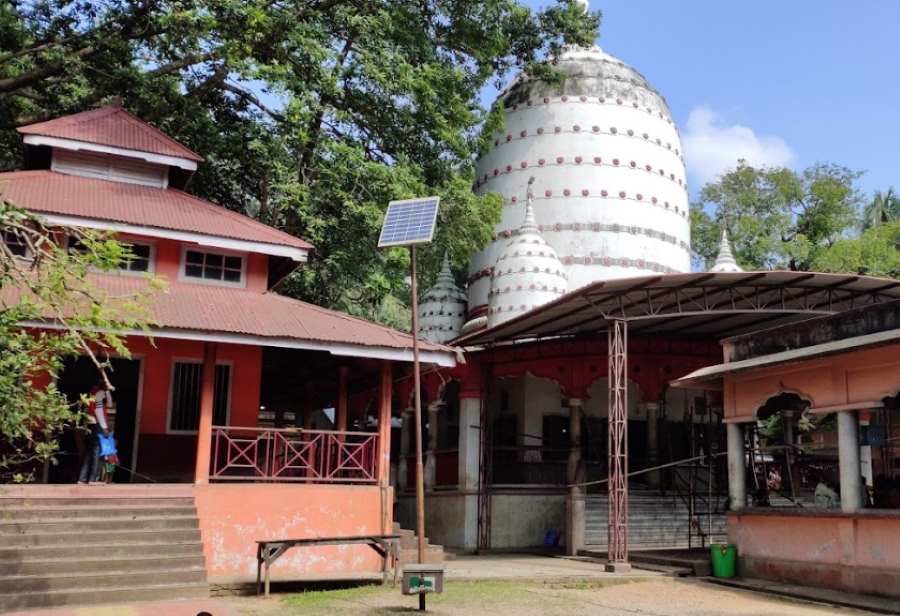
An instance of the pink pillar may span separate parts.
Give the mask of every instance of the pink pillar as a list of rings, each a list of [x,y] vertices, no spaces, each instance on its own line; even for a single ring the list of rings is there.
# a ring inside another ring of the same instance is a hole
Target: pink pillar
[[[204,346],[201,387],[200,410],[195,476],[195,484],[207,484],[209,480],[211,453],[213,417],[215,372],[216,362],[216,343],[206,342]]]

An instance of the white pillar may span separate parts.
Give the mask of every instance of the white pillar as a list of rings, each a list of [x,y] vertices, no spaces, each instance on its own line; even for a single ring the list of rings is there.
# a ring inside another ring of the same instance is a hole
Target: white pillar
[[[582,443],[581,434],[582,412],[582,399],[569,399],[570,411],[570,450],[567,471],[567,480],[570,485],[567,502],[566,547],[567,553],[571,556],[576,556],[580,550],[584,548],[585,538],[585,490],[583,486],[575,486],[571,484],[584,482],[584,476],[582,460]]]
[[[430,491],[434,489],[436,477],[436,452],[438,444],[439,419],[438,414],[440,407],[439,402],[428,406],[428,446],[426,454],[424,473],[424,477],[425,489]]]
[[[738,423],[728,423],[727,428],[727,445],[728,475],[730,510],[737,511],[744,509],[746,505],[746,460],[744,436],[742,425]]]
[[[644,403],[646,412],[647,432],[647,466],[652,467],[658,465],[658,403]],[[660,471],[651,471],[646,474],[646,483],[652,487],[659,487],[660,483]]]
[[[398,458],[397,475],[397,479],[398,491],[402,492],[406,490],[408,486],[408,457],[410,452],[413,424],[413,409],[407,407],[402,414],[400,453]]]
[[[460,398],[459,421],[458,470],[458,488],[463,498],[463,547],[467,550],[476,550],[478,546],[478,494],[480,470],[481,402],[480,398]]]
[[[862,505],[861,493],[862,489],[857,417],[855,411],[841,411],[837,413],[840,483],[841,509],[845,512],[854,512],[860,509]]]

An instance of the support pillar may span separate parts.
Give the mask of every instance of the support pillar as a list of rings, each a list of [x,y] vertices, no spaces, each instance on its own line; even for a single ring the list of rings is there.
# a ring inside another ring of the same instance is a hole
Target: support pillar
[[[342,432],[347,430],[348,408],[348,396],[349,366],[343,365],[338,367],[338,388],[337,405],[335,411],[335,429]]]
[[[862,504],[862,484],[859,451],[858,424],[855,411],[841,411],[837,414],[841,509],[845,512],[850,513],[860,510]]]
[[[566,504],[567,515],[566,532],[566,548],[568,556],[576,556],[584,548],[585,540],[585,486],[575,485],[584,481],[584,471],[582,459],[582,430],[583,400],[574,398],[569,400],[570,414],[569,432],[570,438],[570,448],[567,469],[567,477],[569,488]]]
[[[647,464],[649,468],[659,464],[659,457],[658,414],[659,404],[654,402],[644,403],[646,414],[647,436]],[[646,475],[646,481],[648,485],[653,488],[658,488],[660,485],[660,470],[649,471]]]
[[[617,572],[631,570],[628,561],[628,446],[627,438],[628,416],[627,368],[627,320],[612,320],[607,323],[608,339],[608,412],[609,416],[608,443],[608,463],[609,471],[608,492],[608,556],[607,571]]]
[[[727,423],[726,427],[727,435],[727,454],[729,501],[730,511],[740,511],[746,507],[746,458],[743,426],[738,423]]]
[[[401,434],[400,445],[400,453],[397,468],[397,485],[399,490],[404,491],[409,487],[408,478],[408,459],[411,451],[413,415],[414,411],[412,408],[405,408],[402,414]]]
[[[463,547],[467,550],[475,551],[478,547],[478,494],[481,458],[480,454],[481,422],[481,400],[477,397],[460,398],[458,469],[458,489],[463,494],[464,509]]]
[[[212,342],[205,342],[202,368],[199,423],[198,427],[196,464],[195,471],[195,484],[208,484],[210,471],[214,401],[214,390],[217,344]]]
[[[432,403],[428,408],[428,445],[426,453],[425,466],[425,488],[428,492],[433,490],[436,482],[436,455],[438,444],[438,437],[439,425],[438,427],[440,403]]]
[[[390,474],[390,466],[392,391],[393,380],[392,369],[392,361],[382,359],[380,369],[378,395],[378,415],[377,472],[378,484],[380,488],[382,509],[381,534],[387,534],[391,532],[392,521],[391,510],[393,502],[389,492]]]

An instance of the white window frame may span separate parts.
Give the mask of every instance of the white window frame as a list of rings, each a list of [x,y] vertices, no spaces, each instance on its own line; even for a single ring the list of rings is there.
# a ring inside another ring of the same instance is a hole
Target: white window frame
[[[215,286],[223,286],[237,288],[246,288],[247,284],[247,270],[249,257],[249,253],[216,249],[210,249],[200,246],[183,244],[181,248],[181,254],[178,273],[178,281],[188,283],[203,284]],[[241,257],[241,280],[238,282],[234,282],[197,277],[187,276],[186,273],[187,262],[186,257],[188,251],[219,255],[223,257]]]
[[[148,267],[148,271],[133,271],[120,266],[113,269],[107,270],[95,267],[90,268],[91,271],[105,274],[115,275],[134,276],[140,277],[149,274],[156,274],[157,245],[155,241],[142,239],[132,238],[127,236],[121,237],[112,238],[123,244],[147,246],[150,250]],[[65,236],[65,250],[69,251],[72,236],[67,234]]]
[[[167,404],[166,421],[166,434],[177,435],[197,435],[199,430],[179,430],[171,428],[171,423],[173,408],[173,403],[175,366],[180,363],[195,364],[203,365],[203,359],[194,357],[173,357],[171,361]],[[226,407],[226,425],[231,425],[231,418],[235,373],[233,360],[217,360],[216,367],[225,365],[229,366],[230,376],[228,387],[228,397]]]

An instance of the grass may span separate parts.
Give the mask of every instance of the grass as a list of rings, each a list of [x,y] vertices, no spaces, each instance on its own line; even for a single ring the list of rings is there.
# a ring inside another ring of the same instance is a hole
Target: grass
[[[606,580],[541,581],[517,580],[447,581],[442,594],[430,594],[427,599],[429,607],[461,609],[470,608],[469,613],[485,613],[493,606],[499,607],[498,613],[516,605],[549,599],[551,595],[557,604],[566,600],[566,591],[592,590],[636,582],[637,580],[613,578]],[[333,616],[350,612],[359,613],[359,607],[365,607],[367,614],[381,614],[385,615],[418,611],[416,597],[401,597],[399,587],[385,587],[378,585],[369,585],[342,589],[305,592],[284,597],[280,602],[284,614],[325,614]]]

